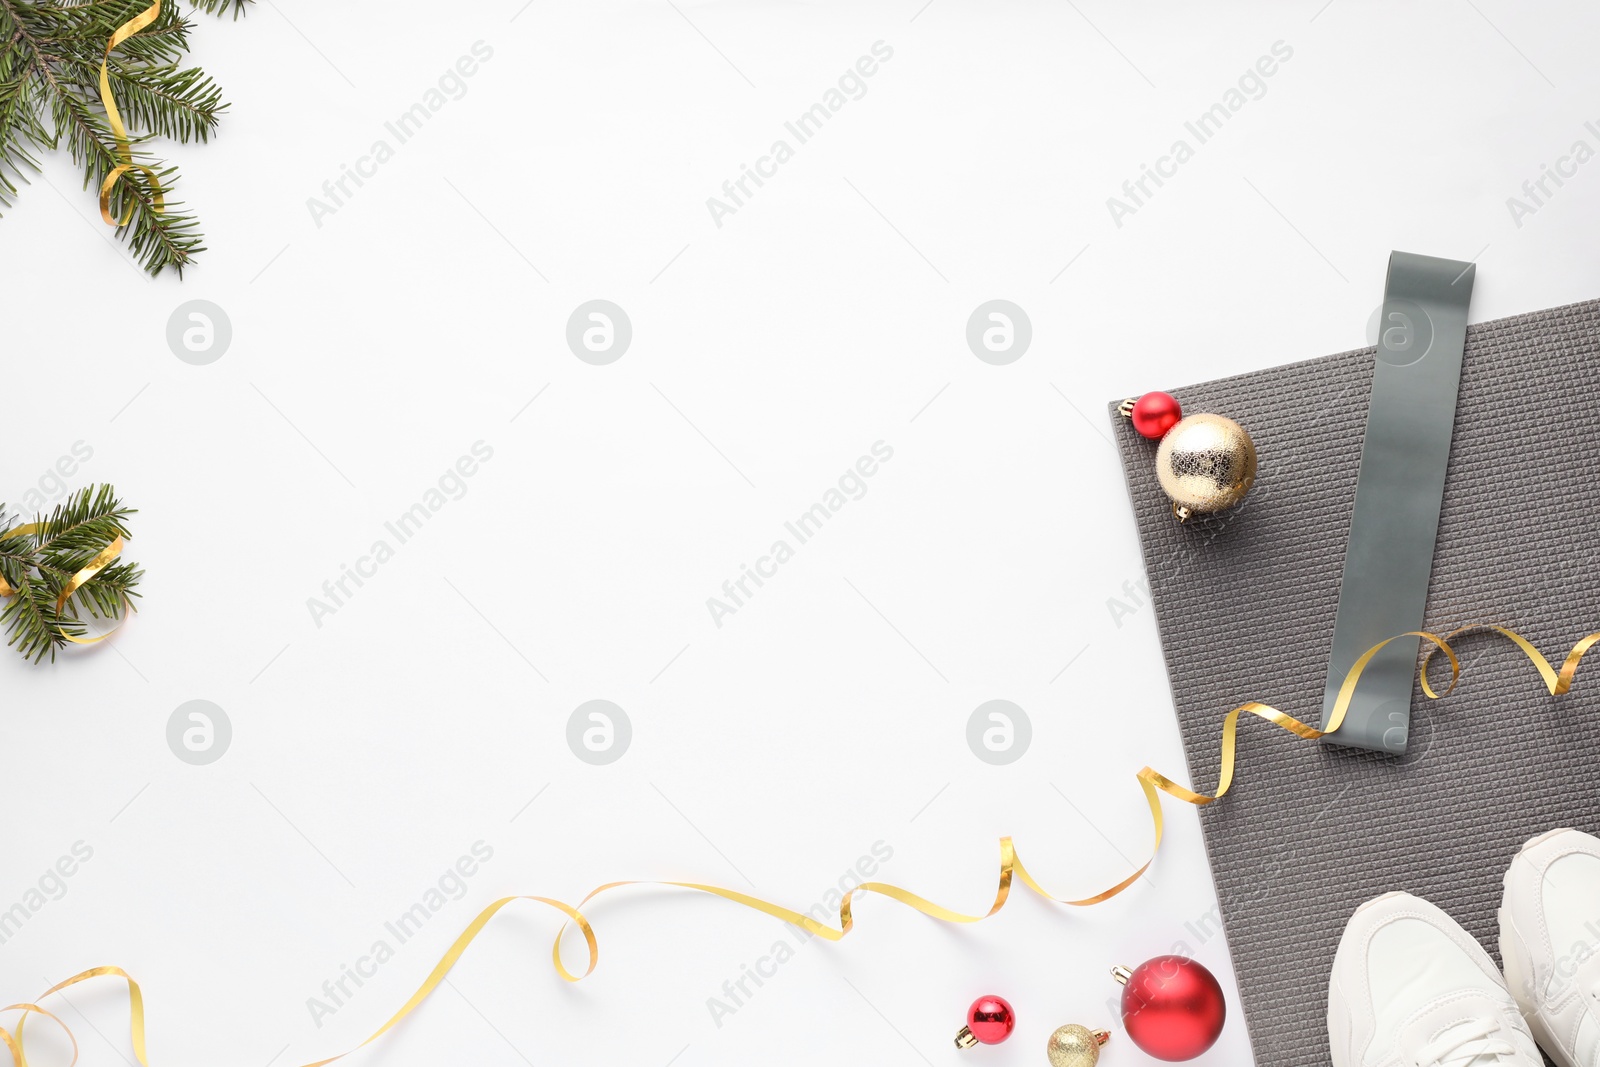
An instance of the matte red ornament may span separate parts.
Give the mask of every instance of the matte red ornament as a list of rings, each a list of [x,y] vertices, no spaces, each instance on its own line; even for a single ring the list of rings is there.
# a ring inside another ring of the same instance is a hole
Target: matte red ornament
[[[1181,406],[1175,398],[1164,392],[1155,391],[1144,394],[1133,403],[1130,415],[1135,430],[1145,438],[1159,440],[1182,419]]]
[[[955,1043],[958,1048],[968,1048],[977,1043],[996,1044],[1004,1041],[1009,1037],[1015,1025],[1015,1016],[1011,1005],[1003,998],[992,995],[984,995],[975,1000],[969,1008],[966,1024],[957,1035]]]
[[[1124,1026],[1131,1040],[1148,1055],[1167,1062],[1193,1059],[1210,1049],[1222,1032],[1227,1015],[1222,988],[1208,969],[1194,960],[1179,955],[1165,955],[1151,959],[1130,972],[1118,966],[1111,974],[1125,985],[1120,1003]]]

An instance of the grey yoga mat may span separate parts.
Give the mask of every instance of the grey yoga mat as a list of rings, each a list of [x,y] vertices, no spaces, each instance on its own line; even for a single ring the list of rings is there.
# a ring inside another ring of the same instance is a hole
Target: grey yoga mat
[[[1301,740],[1249,716],[1240,723],[1237,782],[1226,800],[1199,812],[1244,1011],[1257,1064],[1268,1066],[1327,1063],[1327,976],[1344,921],[1362,901],[1401,888],[1430,899],[1462,923],[1498,959],[1496,916],[1504,868],[1525,839],[1558,825],[1600,833],[1600,659],[1579,670],[1572,693],[1551,699],[1523,654],[1499,636],[1461,639],[1462,679],[1455,693],[1433,702],[1414,691],[1409,749],[1402,758]],[[1263,700],[1307,722],[1318,724],[1374,364],[1369,348],[1184,388],[1152,381],[1130,385],[1172,391],[1188,413],[1211,411],[1236,419],[1251,432],[1261,457],[1257,484],[1239,509],[1177,525],[1154,474],[1154,448],[1109,406],[1141,543],[1192,785],[1208,792],[1217,784],[1223,714],[1246,700]],[[1437,632],[1480,620],[1513,626],[1557,663],[1579,638],[1600,628],[1600,300],[1470,326],[1425,620]]]

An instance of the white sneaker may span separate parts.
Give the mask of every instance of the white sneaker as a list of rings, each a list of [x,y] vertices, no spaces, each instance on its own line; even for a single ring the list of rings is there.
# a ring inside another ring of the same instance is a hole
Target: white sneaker
[[[1572,829],[1557,829],[1527,842],[1514,859],[1504,879],[1505,892],[1500,913],[1500,947],[1508,984],[1543,1049],[1562,1067],[1600,1067],[1600,839]]]
[[[1435,905],[1409,894],[1391,893],[1362,905],[1350,919],[1336,953],[1330,984],[1328,1020],[1333,1067],[1544,1067],[1531,1034],[1492,959],[1470,935]]]

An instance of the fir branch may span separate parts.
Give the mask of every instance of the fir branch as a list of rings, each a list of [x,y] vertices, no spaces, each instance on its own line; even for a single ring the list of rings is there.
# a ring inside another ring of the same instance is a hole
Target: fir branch
[[[253,0],[190,0],[196,8],[209,14],[221,14],[228,9],[232,9],[233,16],[236,20]]]
[[[0,207],[9,207],[18,191],[13,179],[19,178],[26,184],[26,171],[38,171],[38,162],[27,150],[25,143],[39,144],[41,138],[48,138],[39,124],[35,99],[30,80],[24,74],[8,78],[5,70],[0,66]]]
[[[55,610],[55,597],[42,582],[24,576],[15,594],[0,612],[0,622],[8,631],[8,646],[16,648],[25,658],[37,663],[48,653],[53,660],[57,648],[68,643],[62,633],[77,637],[84,636],[85,627],[74,620],[62,617]]]
[[[10,587],[19,586],[28,569],[33,565],[34,553],[31,539],[26,534],[0,538],[0,575]]]
[[[108,39],[120,26],[147,9],[149,0],[94,0],[74,3],[67,0],[16,0],[30,3],[43,11],[43,20],[53,28],[45,40],[60,45],[51,52],[52,58],[71,56],[96,62],[103,58]],[[171,0],[163,0],[162,8],[152,24],[119,45],[112,56],[159,61],[173,61],[187,52],[191,22]],[[87,42],[87,51],[79,46]]]
[[[138,167],[147,167],[155,173],[162,195],[162,210],[156,210],[156,192],[147,173],[140,168],[124,172],[109,198],[110,215],[120,220],[131,206],[128,224],[118,226],[117,235],[127,237],[130,247],[143,267],[154,276],[170,265],[180,272],[203,248],[197,231],[198,219],[179,210],[181,203],[172,197],[177,175],[174,167],[161,165],[144,147],[144,138],[130,142],[130,157]],[[97,193],[106,176],[122,162],[114,137],[101,111],[64,85],[55,96],[57,129],[64,128],[71,157],[85,169],[84,187]]]
[[[226,106],[222,101],[220,87],[199,68],[180,68],[175,63],[151,64],[133,67],[114,59],[107,65],[108,78],[126,124],[131,128],[143,128],[156,134],[186,143],[192,140],[206,142],[215,129]],[[99,66],[69,59],[63,63],[67,79],[82,92],[91,97],[98,92]]]
[[[125,162],[99,95],[99,73],[107,42],[115,29],[149,7],[149,0],[0,0],[0,209],[12,205],[18,192],[17,180],[39,170],[33,151],[58,148],[62,140],[96,198],[106,175]],[[149,150],[151,137],[162,136],[182,142],[210,140],[225,108],[220,87],[203,71],[179,62],[188,53],[190,24],[175,0],[165,0],[154,23],[119,46],[105,66],[114,97],[130,134],[128,151],[138,168],[122,173],[111,194],[109,207],[118,220],[127,212],[129,221],[116,230],[151,275],[170,267],[180,271],[204,250],[197,220],[173,195],[178,171]],[[251,0],[190,0],[195,9],[216,15],[231,9],[236,18]],[[157,211],[157,182],[165,208]]]
[[[70,495],[48,515],[36,517],[33,531],[0,537],[0,575],[15,592],[0,611],[0,623],[7,631],[7,644],[36,663],[68,643],[66,635],[82,638],[88,632],[82,615],[113,621],[132,608],[144,570],[119,558],[92,575],[58,610],[57,604],[68,583],[117,537],[130,538],[126,519],[137,512],[123,505],[109,485],[84,488]]]
[[[80,604],[93,618],[113,620],[121,618],[124,607],[136,611],[132,599],[140,596],[136,589],[144,570],[133,563],[111,563],[79,588],[62,607],[65,615],[77,620]],[[76,567],[58,568],[40,563],[38,570],[40,581],[49,591],[53,604],[72,577],[91,561],[89,556]]]
[[[137,511],[123,506],[110,485],[88,486],[70,495],[46,517],[36,518],[39,530],[35,534],[35,553],[70,555],[88,550],[91,555],[117,536],[130,537],[125,519]]]

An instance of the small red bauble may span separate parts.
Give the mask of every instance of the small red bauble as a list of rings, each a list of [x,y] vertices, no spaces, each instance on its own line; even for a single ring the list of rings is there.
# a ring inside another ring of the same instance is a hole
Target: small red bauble
[[[992,995],[984,995],[975,1000],[969,1008],[966,1023],[955,1039],[957,1048],[968,1048],[977,1043],[996,1044],[1004,1041],[1009,1037],[1015,1025],[1015,1016],[1011,1005],[1003,998]]]
[[[1130,413],[1132,423],[1137,432],[1147,439],[1160,439],[1182,419],[1182,408],[1175,398],[1163,391],[1145,393],[1133,403]]]
[[[1111,972],[1124,986],[1120,1004],[1124,1025],[1131,1040],[1148,1055],[1164,1061],[1185,1061],[1201,1055],[1215,1043],[1224,1028],[1226,1008],[1221,986],[1209,970],[1194,960],[1178,955],[1165,955],[1151,959],[1130,972],[1120,967]]]

